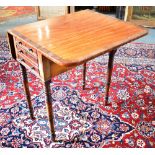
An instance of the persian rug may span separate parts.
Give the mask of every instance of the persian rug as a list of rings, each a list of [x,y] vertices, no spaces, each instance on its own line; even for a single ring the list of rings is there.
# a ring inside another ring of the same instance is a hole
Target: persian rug
[[[9,6],[5,7],[0,7],[0,21],[5,21],[9,19],[12,19],[18,17],[26,16],[30,15],[35,14],[35,7],[29,6]]]
[[[22,78],[19,63],[10,58],[7,42],[4,40],[0,45],[0,147],[25,147],[29,148],[38,147],[50,147],[57,148],[61,147],[70,148],[79,148],[83,147],[90,148],[107,148],[112,147],[116,148],[120,147],[133,148],[155,148],[155,45],[131,43],[123,46],[118,49],[115,57],[112,81],[110,89],[109,100],[110,106],[104,106],[104,99],[107,70],[107,55],[101,56],[88,62],[87,65],[87,71],[86,90],[82,90],[82,72],[83,66],[81,65],[52,79],[51,88],[51,95],[54,111],[56,135],[57,139],[62,140],[58,142],[52,142],[49,127],[45,105],[45,100],[44,92],[41,81],[28,71],[29,78],[30,90],[32,95],[31,99],[33,104],[36,120],[32,121],[30,118],[29,112],[22,83]]]
[[[0,37],[0,65],[5,63],[5,62],[11,58],[11,57],[8,46],[7,42],[6,37]]]

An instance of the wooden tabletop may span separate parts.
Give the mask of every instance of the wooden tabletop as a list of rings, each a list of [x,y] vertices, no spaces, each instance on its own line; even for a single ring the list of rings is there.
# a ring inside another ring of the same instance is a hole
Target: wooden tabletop
[[[63,16],[55,17],[45,20],[17,27],[9,31],[9,32],[21,37],[32,44],[34,46],[38,48],[42,53],[44,55],[53,61],[60,65],[67,66],[71,66],[80,64],[95,57],[115,49],[121,45],[127,43],[147,34],[147,30],[139,26],[132,24],[128,22],[124,22],[113,17],[104,15],[93,11],[87,10],[76,12],[75,13],[69,14]]]

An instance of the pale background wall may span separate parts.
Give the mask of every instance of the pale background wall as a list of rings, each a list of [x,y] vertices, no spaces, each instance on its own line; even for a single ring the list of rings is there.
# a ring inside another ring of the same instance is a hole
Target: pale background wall
[[[46,18],[48,18],[54,16],[59,16],[67,14],[67,6],[39,6],[40,12],[40,16]]]

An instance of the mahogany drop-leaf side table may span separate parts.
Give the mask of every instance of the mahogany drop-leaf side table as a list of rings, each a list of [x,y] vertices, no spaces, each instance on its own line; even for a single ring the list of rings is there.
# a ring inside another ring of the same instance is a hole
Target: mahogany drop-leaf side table
[[[121,46],[145,35],[148,33],[147,30],[139,26],[126,22],[120,20],[113,17],[104,15],[90,10],[85,10],[83,11],[75,12],[67,15],[54,17],[49,19],[16,27],[8,31],[7,33],[10,50],[13,58],[20,63],[21,68],[23,77],[23,83],[30,112],[31,119],[34,119],[33,108],[31,101],[31,98],[29,90],[26,69],[30,70],[33,74],[40,78],[44,85],[45,89],[46,103],[49,122],[53,141],[56,141],[56,137],[55,133],[53,112],[51,98],[50,86],[51,78],[75,67],[83,63],[83,89],[85,89],[86,62],[94,58],[103,54],[108,53],[109,57],[107,75],[107,82],[106,87],[105,100],[104,104],[108,106],[108,97],[111,79],[113,65],[114,55],[117,48]]]

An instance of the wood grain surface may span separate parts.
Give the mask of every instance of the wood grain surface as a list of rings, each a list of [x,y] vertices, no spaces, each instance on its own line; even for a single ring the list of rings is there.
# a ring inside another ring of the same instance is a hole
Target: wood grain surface
[[[23,40],[27,42],[40,51],[43,55],[59,65],[65,66],[67,67],[76,65],[81,64],[104,53],[109,52],[124,44],[134,40],[143,36],[147,34],[147,30],[139,26],[126,22],[117,19],[113,17],[104,15],[93,11],[87,10],[76,12],[75,13],[69,14],[63,16],[55,17],[45,20],[17,27],[13,29],[8,31],[11,34],[18,37],[23,38]]]

